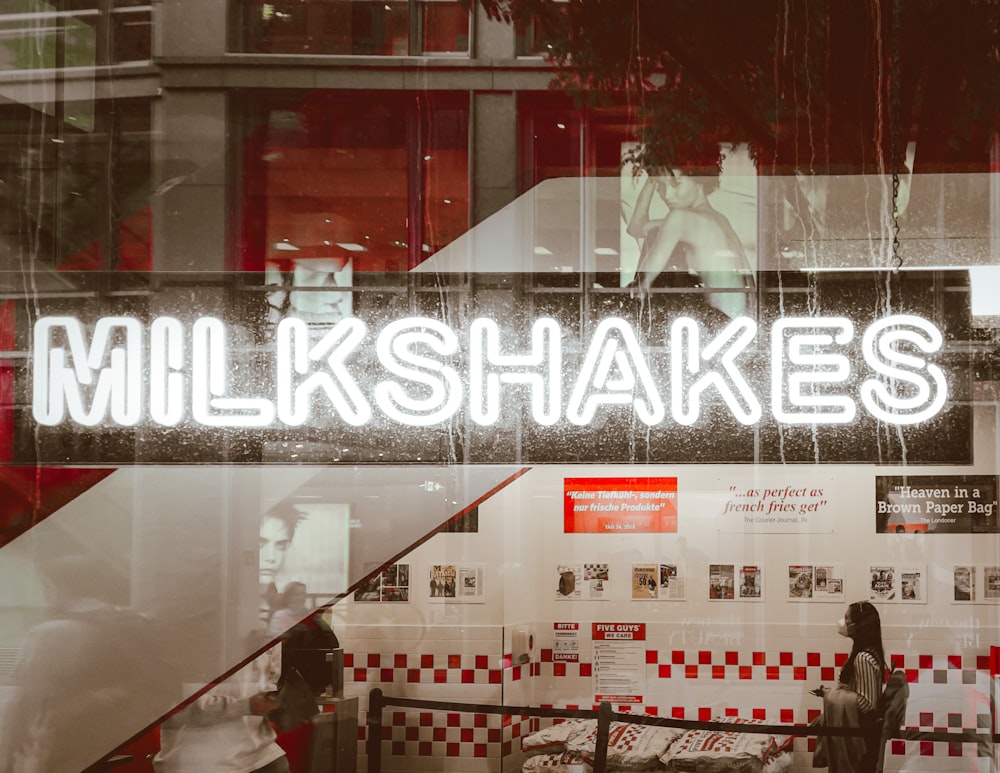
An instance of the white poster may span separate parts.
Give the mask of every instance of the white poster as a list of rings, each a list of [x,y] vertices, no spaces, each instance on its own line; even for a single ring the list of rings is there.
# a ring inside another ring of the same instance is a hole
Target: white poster
[[[685,599],[685,572],[677,563],[645,563],[632,565],[631,588],[631,599],[636,600],[647,600],[651,601],[664,600],[672,601]]]
[[[926,567],[921,565],[907,565],[882,564],[871,566],[869,570],[870,576],[870,587],[869,600],[876,602],[922,604],[927,602],[927,574]]]
[[[718,478],[717,490],[711,491],[685,492],[685,508],[690,505],[689,499],[697,499],[698,512],[715,513],[718,531],[725,533],[795,533],[810,534],[835,532],[835,494],[838,490],[831,476],[813,473],[789,472],[774,473],[763,480],[753,478],[734,469],[732,474]]]
[[[555,579],[557,600],[604,600],[608,599],[609,567],[607,563],[566,563],[557,565]]]
[[[844,602],[844,568],[842,563],[824,563],[820,564],[791,564],[787,566],[787,600],[796,601]]]
[[[485,603],[484,566],[480,564],[442,564],[431,566],[429,572],[430,601],[446,603]]]
[[[592,623],[593,660],[593,683],[596,703],[606,700],[613,703],[641,703],[645,693],[646,653],[646,627],[644,623]]]

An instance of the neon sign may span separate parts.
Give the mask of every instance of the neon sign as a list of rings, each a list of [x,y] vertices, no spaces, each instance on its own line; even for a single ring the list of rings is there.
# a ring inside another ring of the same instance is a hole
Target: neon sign
[[[283,319],[276,328],[271,394],[231,394],[231,377],[243,364],[230,353],[229,332],[223,320],[205,316],[188,325],[173,317],[159,317],[149,325],[126,315],[99,319],[88,337],[83,321],[69,316],[42,317],[33,325],[32,414],[38,425],[127,426],[143,425],[254,428],[308,426],[318,409],[353,427],[364,428],[379,415],[402,426],[431,427],[452,420],[464,408],[474,424],[491,428],[511,409],[511,386],[528,392],[531,421],[546,428],[563,420],[583,428],[598,421],[603,411],[625,408],[649,428],[669,421],[689,427],[703,418],[705,400],[715,399],[744,427],[761,422],[765,407],[746,375],[759,338],[769,338],[769,412],[780,425],[833,425],[854,422],[860,409],[882,423],[901,426],[923,423],[941,412],[949,396],[945,373],[930,357],[942,350],[943,335],[932,323],[915,315],[898,314],[872,322],[861,335],[862,380],[856,389],[849,386],[855,365],[843,350],[857,335],[852,321],[843,317],[782,318],[762,332],[752,318],[735,318],[716,334],[708,336],[692,317],[677,317],[659,340],[643,345],[631,323],[618,317],[601,320],[571,358],[565,350],[565,332],[553,318],[535,320],[526,352],[503,351],[503,332],[495,320],[483,317],[473,320],[464,336],[439,320],[419,316],[393,320],[376,332],[356,316],[318,330],[301,319]],[[647,355],[651,344],[665,351],[669,367],[659,368]],[[359,362],[360,354],[374,347],[376,369]]]

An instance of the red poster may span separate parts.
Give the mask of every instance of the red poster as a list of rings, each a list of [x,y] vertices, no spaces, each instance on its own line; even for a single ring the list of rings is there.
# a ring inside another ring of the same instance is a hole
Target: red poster
[[[564,533],[660,533],[677,531],[677,477],[658,477],[654,478],[564,478]]]

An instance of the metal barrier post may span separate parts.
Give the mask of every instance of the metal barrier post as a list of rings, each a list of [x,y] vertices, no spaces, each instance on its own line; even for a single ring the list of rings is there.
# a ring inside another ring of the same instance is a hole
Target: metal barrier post
[[[367,719],[367,764],[369,773],[381,773],[382,727],[382,716],[384,704],[382,690],[374,687],[369,694],[369,703]]]
[[[604,701],[599,704],[598,713],[597,735],[595,742],[595,757],[593,767],[593,773],[606,773],[607,767],[607,749],[609,741],[609,734],[612,712],[611,703]]]

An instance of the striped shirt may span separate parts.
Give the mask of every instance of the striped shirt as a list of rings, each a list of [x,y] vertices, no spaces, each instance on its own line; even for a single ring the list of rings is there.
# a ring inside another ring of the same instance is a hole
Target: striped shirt
[[[883,686],[883,671],[876,657],[870,651],[864,650],[856,654],[854,665],[854,673],[853,684],[847,686],[856,692],[859,711],[863,713],[869,713],[877,709]]]

